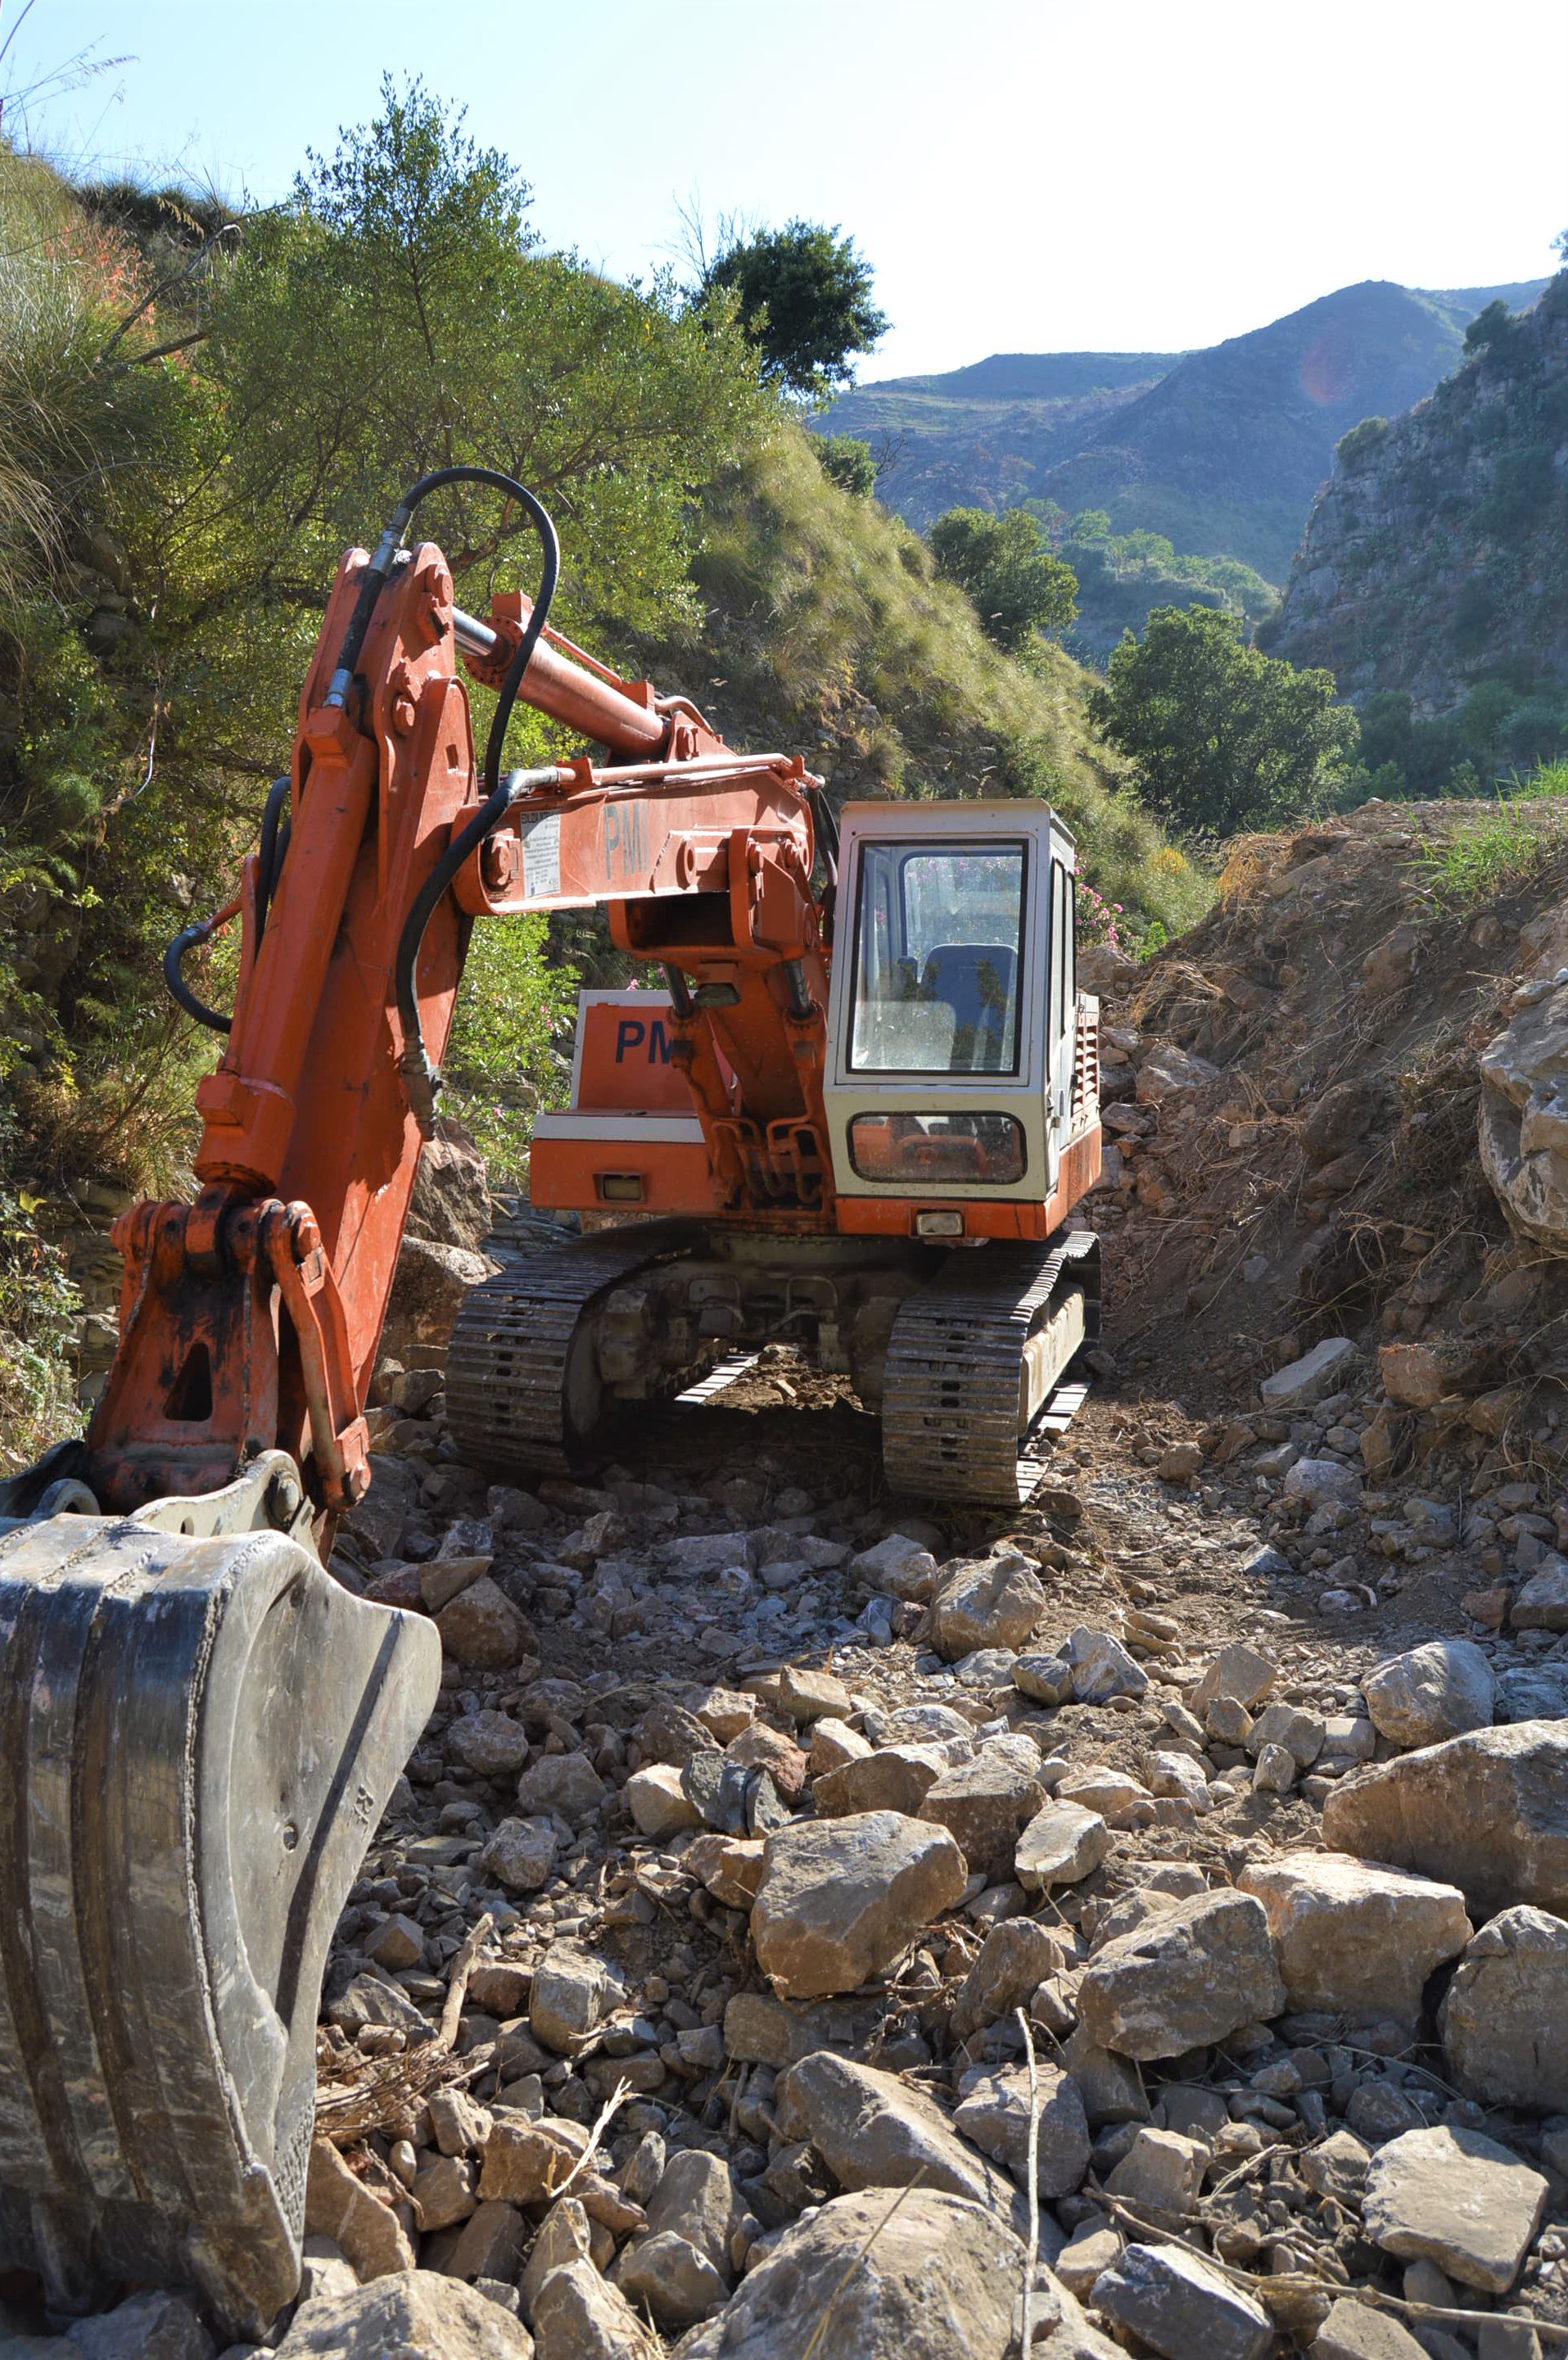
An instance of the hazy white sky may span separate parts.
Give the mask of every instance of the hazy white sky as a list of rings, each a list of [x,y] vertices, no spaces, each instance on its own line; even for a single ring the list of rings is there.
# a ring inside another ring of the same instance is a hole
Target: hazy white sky
[[[1568,14],[1563,0],[36,0],[0,74],[25,84],[87,46],[126,61],[33,117],[33,136],[68,164],[181,170],[266,201],[285,191],[307,146],[331,147],[339,126],[369,117],[383,71],[414,73],[468,111],[472,133],[506,148],[533,182],[537,227],[623,277],[673,257],[680,201],[780,222],[795,212],[844,225],[872,262],[892,330],[863,377],[953,367],[997,350],[1180,349],[1243,332],[1347,282],[1374,277],[1451,288],[1542,276],[1554,267],[1551,240],[1568,224]],[[0,39],[17,22],[22,0],[0,0]]]

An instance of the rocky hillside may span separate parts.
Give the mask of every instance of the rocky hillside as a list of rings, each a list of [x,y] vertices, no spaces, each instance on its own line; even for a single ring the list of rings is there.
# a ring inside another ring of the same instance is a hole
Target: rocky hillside
[[[1106,509],[1115,530],[1163,532],[1180,552],[1239,559],[1273,584],[1284,581],[1312,498],[1330,469],[1335,442],[1364,417],[1396,414],[1423,398],[1461,359],[1464,326],[1492,300],[1530,303],[1543,282],[1430,293],[1376,280],[1341,290],[1257,331],[1187,355],[1002,356],[942,377],[891,381],[844,396],[822,418],[823,431],[903,439],[878,487],[882,497],[919,528],[955,501],[1001,507],[1027,497],[1051,497],[1068,512]],[[1029,371],[1049,363],[1072,365],[1032,391]]]
[[[1344,693],[1361,700],[1378,691],[1410,691],[1421,712],[1444,714],[1485,681],[1499,681],[1521,694],[1540,682],[1568,683],[1568,272],[1552,280],[1535,310],[1507,324],[1428,399],[1389,424],[1370,419],[1341,444],[1333,476],[1314,508],[1269,644],[1295,662],[1332,668]]]

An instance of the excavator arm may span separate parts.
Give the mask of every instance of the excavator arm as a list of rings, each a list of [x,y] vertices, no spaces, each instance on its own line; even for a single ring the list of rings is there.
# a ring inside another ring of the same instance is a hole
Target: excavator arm
[[[0,2261],[39,2268],[58,2312],[89,2308],[125,2278],[191,2279],[234,2333],[262,2331],[298,2284],[319,1987],[333,1925],[398,1772],[435,1702],[441,1651],[430,1623],[354,1597],[322,1570],[334,1524],[372,1482],[365,1405],[474,918],[606,902],[615,940],[670,978],[677,1035],[722,1195],[737,1207],[817,1203],[833,1188],[822,1104],[827,978],[822,910],[811,890],[819,786],[795,758],[735,754],[687,703],[617,679],[547,630],[557,562],[550,521],[525,487],[480,469],[429,476],[404,501],[376,549],[343,557],[300,700],[292,760],[229,908],[170,948],[179,994],[228,1037],[216,1070],[200,1085],[196,1201],[138,1204],[114,1225],[124,1266],[119,1349],[87,1434],[0,1489]],[[539,598],[498,600],[486,625],[459,614],[441,549],[404,545],[419,499],[456,476],[493,483],[531,516],[546,555]],[[505,726],[517,696],[606,750],[519,774],[500,771]],[[201,1009],[178,974],[181,947],[228,920],[242,929],[233,1019]],[[477,765],[459,650],[499,695],[484,766]]]

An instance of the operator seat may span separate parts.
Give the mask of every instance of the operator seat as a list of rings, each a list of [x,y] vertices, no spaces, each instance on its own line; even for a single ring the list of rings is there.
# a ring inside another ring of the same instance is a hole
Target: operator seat
[[[921,979],[922,998],[945,1002],[954,1014],[953,1070],[995,1070],[1000,1067],[1007,1014],[1014,997],[1017,955],[1013,948],[998,945],[950,944],[938,946],[928,956]]]

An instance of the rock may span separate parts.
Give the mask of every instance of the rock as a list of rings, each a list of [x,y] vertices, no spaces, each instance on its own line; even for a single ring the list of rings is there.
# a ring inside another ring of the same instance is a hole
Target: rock
[[[681,1771],[670,1764],[657,1764],[630,1775],[622,1792],[639,1832],[658,1841],[702,1824],[701,1813],[689,1801],[682,1788]]]
[[[483,2201],[461,2230],[445,2265],[447,2275],[474,2283],[484,2278],[510,2283],[516,2278],[526,2240],[526,2224],[522,2214],[511,2204],[493,2200]]]
[[[277,2352],[277,2360],[532,2360],[536,2345],[528,2332],[507,2311],[454,2278],[430,2270],[414,2270],[410,2265],[404,2275],[383,2278],[349,2295],[319,2297],[300,2306]]]
[[[750,1909],[762,1873],[765,1847],[763,1840],[713,1834],[698,1838],[687,1850],[683,1861],[712,1895],[728,1908]]]
[[[499,1824],[480,1853],[481,1865],[509,1892],[522,1894],[539,1890],[552,1872],[559,1842],[550,1819],[538,1817],[528,1819],[508,1818]]]
[[[1036,1892],[1081,1880],[1101,1863],[1110,1848],[1111,1833],[1102,1815],[1072,1801],[1051,1800],[1031,1819],[1018,1838],[1014,1857],[1014,1874],[1028,1891]]]
[[[779,1678],[779,1705],[799,1724],[807,1724],[830,1714],[842,1719],[854,1710],[852,1699],[844,1684],[830,1674],[787,1664]]]
[[[1084,1971],[1078,1992],[1083,2028],[1094,2044],[1139,2060],[1157,2060],[1215,2042],[1243,2026],[1279,2016],[1285,2005],[1262,1905],[1249,1896],[1225,1889],[1169,1902],[1142,1928],[1107,1943]]]
[[[572,2170],[587,2143],[587,2134],[576,2124],[548,2116],[535,2123],[498,2112],[483,2150],[479,2194],[482,2205],[492,2201],[509,2205],[530,2205],[550,2198]]]
[[[1094,1765],[1061,1778],[1056,1788],[1056,1799],[1098,1812],[1111,1826],[1120,1828],[1134,1825],[1140,1809],[1147,1812],[1149,1800],[1148,1791],[1139,1779],[1109,1765]]]
[[[813,1779],[843,1766],[850,1761],[866,1758],[873,1750],[868,1740],[845,1721],[833,1716],[825,1716],[813,1722],[808,1762],[808,1773]]]
[[[1362,1485],[1361,1475],[1356,1469],[1334,1460],[1303,1458],[1296,1461],[1285,1475],[1283,1489],[1285,1499],[1303,1501],[1313,1511],[1327,1507],[1352,1509],[1358,1505]]]
[[[1074,1666],[1065,1655],[1031,1654],[1016,1656],[1010,1668],[1013,1683],[1021,1694],[1032,1700],[1057,1708],[1073,1696]]]
[[[1130,2148],[1110,2172],[1105,2183],[1107,2192],[1142,2210],[1181,2215],[1193,2208],[1211,2150],[1204,2141],[1167,2129],[1139,2129]]]
[[[866,1586],[906,1601],[926,1603],[934,1591],[938,1572],[937,1560],[922,1544],[896,1532],[849,1559],[847,1573]]]
[[[1450,1985],[1438,2016],[1445,2060],[1454,2080],[1469,2095],[1487,2104],[1554,2111],[1568,2109],[1568,1923],[1526,1905],[1503,1910],[1474,1936]]]
[[[1018,2186],[1027,2189],[1031,2100],[1029,2069],[1022,2066],[964,2074],[953,2123],[964,2137],[1008,2172]],[[1091,2137],[1082,2099],[1069,2073],[1040,2059],[1035,2069],[1039,2103],[1037,2182],[1040,2197],[1052,2201],[1079,2189],[1090,2165]]]
[[[687,2240],[721,2272],[728,2271],[731,2240],[739,2217],[739,2208],[729,2166],[721,2158],[699,2149],[691,2149],[671,2156],[647,2203],[648,2229],[651,2234],[676,2233]]]
[[[450,2228],[467,2219],[476,2208],[474,2169],[466,2158],[442,2155],[417,2175],[410,2191],[421,2231],[432,2233]]]
[[[723,2314],[683,2343],[680,2360],[798,2360],[811,2332],[832,2306],[831,2360],[1006,2360],[1016,2348],[1014,2320],[1025,2260],[1023,2245],[1000,2215],[923,2186],[891,2209],[881,2191],[839,2196],[799,2222],[745,2279]],[[1093,2342],[1034,2344],[1035,2360],[1094,2360],[1114,2349],[1097,2337]]]
[[[724,1760],[746,1769],[762,1769],[768,1772],[781,1796],[791,1801],[800,1794],[807,1772],[807,1756],[789,1737],[762,1722],[754,1722],[729,1743],[724,1751]]]
[[[330,2140],[318,2136],[312,2140],[308,2169],[305,2215],[305,2234],[328,2236],[338,2245],[362,2283],[414,2267],[414,2250],[392,2210],[360,2182]]]
[[[503,1669],[519,1661],[525,1655],[537,1653],[537,1643],[526,1620],[487,1574],[469,1584],[435,1618],[444,1653],[461,1665],[476,1669]]]
[[[1423,1984],[1437,1965],[1458,1955],[1472,1935],[1463,1896],[1456,1887],[1372,1863],[1320,1852],[1297,1852],[1252,1861],[1236,1880],[1241,1890],[1262,1902],[1290,2009],[1340,2014],[1354,2021],[1383,2018],[1413,2027],[1420,2013]]]
[[[1511,2287],[1543,2213],[1550,2183],[1506,2147],[1475,2132],[1442,2127],[1410,2131],[1377,2150],[1368,2168],[1363,2211],[1365,2234],[1371,2242],[1400,2260],[1430,2259],[1460,2284],[1501,2295]]]
[[[1382,1663],[1363,1677],[1362,1688],[1369,1716],[1378,1732],[1396,1744],[1411,1748],[1435,1745],[1474,1729],[1488,1726],[1493,1717],[1494,1682],[1489,1660],[1480,1647],[1466,1639],[1433,1641]]]
[[[1348,1338],[1330,1338],[1264,1380],[1258,1391],[1265,1408],[1277,1415],[1302,1411],[1341,1389],[1356,1358],[1356,1348]]]
[[[1061,1939],[1033,1919],[1022,1918],[998,1924],[988,1932],[954,2002],[952,2022],[955,2037],[962,2040],[1028,2003],[1040,1983],[1060,1970],[1066,1955]]]
[[[1325,1734],[1324,1721],[1316,1714],[1281,1702],[1269,1705],[1252,1724],[1242,1743],[1256,1758],[1270,1744],[1282,1746],[1290,1755],[1296,1766],[1303,1770],[1311,1766],[1323,1748]]]
[[[632,2305],[650,2310],[659,2322],[678,2328],[705,2319],[724,2304],[730,2289],[724,2276],[684,2237],[671,2231],[636,2237],[625,2249],[615,2264],[613,2282]]]
[[[1383,1765],[1369,1765],[1337,1781],[1323,1804],[1323,1832],[1326,1846],[1453,1881],[1464,1892],[1473,1919],[1521,1902],[1568,1917],[1568,1728],[1556,1721],[1532,1721],[1475,1731]]]
[[[1090,2125],[1094,2127],[1148,2120],[1150,2105],[1136,2066],[1124,2058],[1096,2045],[1081,2024],[1074,2028],[1062,2048],[1063,2060],[1079,2090]]]
[[[877,1811],[892,1811],[917,1818],[926,1795],[947,1768],[946,1757],[938,1746],[894,1743],[814,1779],[813,1797],[817,1817],[824,1819]]]
[[[768,1837],[750,1928],[757,1963],[782,1998],[808,1998],[851,1991],[893,1964],[920,1929],[960,1899],[968,1875],[963,1855],[948,1831],[889,1812],[873,1812],[818,1824],[797,1821]]]
[[[1274,2330],[1268,2311],[1208,2262],[1181,2246],[1129,2245],[1117,2261],[1096,2280],[1091,2296],[1094,2308],[1167,2360],[1262,2360],[1273,2346]]]
[[[996,1881],[1012,1874],[1020,1826],[1033,1817],[1044,1796],[1039,1778],[1040,1756],[1031,1739],[1018,1735],[999,1737],[982,1746],[973,1761],[944,1771],[929,1788],[920,1807],[920,1818],[948,1829],[964,1855],[970,1872]]]
[[[466,2154],[482,2147],[494,2124],[489,2111],[476,2103],[465,2090],[453,2088],[435,2091],[427,2101],[438,2148],[443,2156],[452,2157]]]
[[[1497,1677],[1495,1695],[1495,1718],[1497,1722],[1568,1719],[1568,1664],[1547,1662],[1542,1664],[1517,1666]]]
[[[754,1568],[757,1554],[755,1535],[742,1533],[680,1536],[668,1544],[667,1557],[670,1576],[678,1579],[714,1575],[733,1568]]]
[[[1017,1652],[1023,1649],[1049,1609],[1049,1598],[1030,1562],[1018,1550],[1005,1547],[987,1559],[963,1562],[943,1569],[931,1605],[933,1641],[937,1652],[951,1663],[980,1649],[1002,1647]]]
[[[474,1775],[488,1778],[515,1775],[521,1770],[528,1750],[527,1733],[518,1722],[500,1711],[484,1710],[459,1716],[449,1727],[445,1737],[448,1747]]]
[[[1370,2160],[1369,2149],[1348,2130],[1336,2130],[1316,2146],[1300,2151],[1299,2165],[1305,2183],[1318,2195],[1331,2197],[1347,2208],[1359,2205]]]
[[[606,1800],[608,1791],[584,1754],[578,1753],[545,1754],[519,1777],[516,1799],[526,1814],[557,1813],[574,1828]]]
[[[550,2271],[567,2267],[576,2260],[592,2260],[592,2240],[589,2218],[579,2198],[570,2195],[558,2199],[539,2230],[519,2285],[523,2317],[532,2323],[534,2299]]]
[[[426,1141],[419,1155],[407,1220],[407,1236],[477,1251],[489,1233],[493,1219],[485,1160],[462,1124],[449,1118],[441,1118],[436,1136]]]
[[[556,1942],[535,1969],[529,2002],[529,2027],[536,2038],[557,2054],[572,2056],[593,2029],[609,1996],[610,1979],[603,1961],[595,1956]]]
[[[1311,2348],[1315,2360],[1427,2360],[1423,2348],[1396,2318],[1352,2298],[1341,2297],[1334,2301]]]
[[[1274,1665],[1266,1656],[1241,1643],[1225,1646],[1207,1666],[1187,1699],[1190,1710],[1202,1719],[1214,1701],[1221,1699],[1230,1700],[1250,1712],[1269,1694],[1277,1677]]]
[[[1514,1599],[1508,1619],[1514,1629],[1541,1629],[1559,1633],[1568,1632],[1568,1560],[1555,1551],[1548,1551]]]
[[[534,2299],[533,2312],[537,2360],[653,2360],[657,2348],[620,2290],[606,2282],[590,2260],[577,2259],[551,2272],[543,2279]]]
[[[1116,2229],[1105,2225],[1101,2216],[1092,2216],[1078,2228],[1058,2256],[1053,2273],[1072,2294],[1081,2300],[1088,2297],[1097,2278],[1118,2260],[1126,2241]]]
[[[1565,1181],[1564,1150],[1568,1143],[1568,1112],[1563,1104],[1563,1078],[1568,1067],[1568,989],[1560,984],[1523,999],[1509,1022],[1480,1054],[1479,1159],[1512,1229],[1559,1255],[1568,1251],[1568,1185]]]
[[[1175,1482],[1189,1480],[1202,1473],[1205,1463],[1203,1452],[1200,1445],[1189,1442],[1174,1445],[1163,1453],[1156,1466],[1156,1473],[1161,1480]]]
[[[1172,1043],[1160,1043],[1151,1047],[1138,1069],[1135,1095],[1139,1103],[1160,1106],[1171,1099],[1192,1093],[1218,1076],[1219,1068],[1204,1058],[1190,1054]]]
[[[479,1251],[404,1235],[380,1342],[381,1353],[408,1364],[432,1355],[443,1360],[457,1314],[468,1293],[500,1267]]]
[[[429,1612],[435,1615],[488,1572],[494,1558],[487,1556],[438,1557],[426,1565],[419,1570],[419,1601]]]
[[[809,2056],[779,2076],[773,2110],[785,2137],[810,2140],[842,2189],[905,2187],[920,2174],[924,2188],[962,2197],[1011,2218],[1012,2183],[965,2143],[935,2100],[890,2073],[823,2049]]]
[[[54,2353],[59,2360],[211,2360],[216,2348],[192,2298],[168,2289],[134,2293],[109,2311],[74,2322],[59,2342],[38,2340],[37,2349]],[[25,2351],[33,2339],[11,2339],[0,2327],[0,2352]]]
[[[424,1940],[422,1931],[417,1922],[401,1913],[394,1913],[375,1931],[366,1943],[367,1953],[379,1964],[392,1972],[419,1964],[424,1957]]]
[[[1118,1695],[1143,1695],[1149,1685],[1148,1677],[1112,1633],[1079,1625],[1072,1633],[1063,1651],[1073,1668],[1073,1697],[1078,1703],[1101,1704]]]

